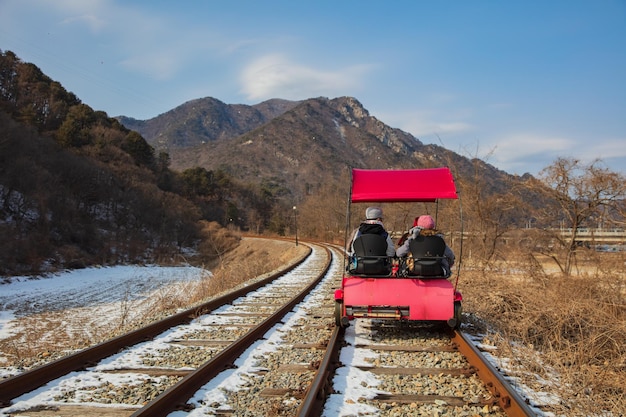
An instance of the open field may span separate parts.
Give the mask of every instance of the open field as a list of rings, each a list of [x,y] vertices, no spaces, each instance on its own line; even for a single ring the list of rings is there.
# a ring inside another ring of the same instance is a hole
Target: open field
[[[536,391],[549,391],[563,400],[554,407],[555,415],[580,416],[606,415],[615,416],[626,415],[626,405],[624,401],[626,382],[626,279],[624,253],[599,254],[594,253],[586,260],[579,263],[574,276],[564,277],[550,258],[534,256],[530,259],[500,264],[498,268],[480,268],[475,265],[465,265],[458,283],[464,296],[464,311],[470,313],[466,318],[477,326],[483,326],[493,332],[491,338],[502,356],[516,359],[509,367],[519,367],[521,380]]]

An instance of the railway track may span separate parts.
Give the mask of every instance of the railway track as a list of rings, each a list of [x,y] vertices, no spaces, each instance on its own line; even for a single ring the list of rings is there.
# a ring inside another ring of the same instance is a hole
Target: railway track
[[[451,409],[464,411],[466,415],[521,416],[533,415],[520,398],[461,334],[406,323],[357,320],[354,326],[344,329],[334,326],[332,291],[340,284],[343,266],[341,253],[337,248],[311,244],[311,252],[307,257],[280,273],[210,303],[61,360],[0,382],[0,416],[150,416],[181,415],[248,416],[379,415],[384,416],[449,414]]]
[[[381,416],[396,416],[413,415],[417,416],[448,415],[485,416],[535,416],[536,412],[526,404],[521,396],[489,363],[465,334],[460,331],[437,326],[379,320],[357,320],[355,325],[346,331],[346,342],[351,346],[345,355],[354,359],[335,375],[336,386],[351,380],[371,388],[367,396],[361,395],[359,412],[365,415],[372,413]],[[328,407],[325,415],[342,414],[341,407],[332,409]]]

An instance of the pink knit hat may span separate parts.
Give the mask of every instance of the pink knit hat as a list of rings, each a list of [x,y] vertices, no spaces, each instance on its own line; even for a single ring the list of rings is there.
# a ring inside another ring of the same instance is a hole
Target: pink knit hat
[[[435,227],[435,223],[433,219],[430,215],[421,215],[417,220],[417,226],[422,228],[423,229],[434,229]]]

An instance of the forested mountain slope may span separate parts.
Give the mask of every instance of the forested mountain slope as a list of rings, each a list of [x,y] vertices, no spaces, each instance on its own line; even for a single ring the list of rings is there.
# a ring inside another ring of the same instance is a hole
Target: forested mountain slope
[[[166,155],[155,155],[153,148],[137,133],[126,128],[103,112],[93,110],[44,74],[34,65],[22,62],[14,53],[0,51],[0,274],[35,273],[69,267],[126,262],[145,262],[175,258],[182,248],[193,247],[202,232],[202,210],[195,200],[192,187],[169,168]]]
[[[540,195],[523,185],[533,178],[512,176],[478,159],[467,158],[436,145],[426,145],[413,136],[373,118],[355,97],[319,98],[296,101],[273,99],[251,106],[226,104],[212,97],[193,100],[145,122],[124,117],[110,118],[106,113],[94,110],[36,68],[8,51],[0,54],[0,232],[3,241],[0,256],[5,273],[67,266],[150,260],[174,256],[183,248],[196,246],[208,234],[207,222],[212,221],[231,228],[260,233],[267,231],[281,235],[293,233],[294,221],[292,207],[297,205],[301,222],[300,232],[311,237],[337,240],[345,227],[345,206],[351,168],[415,168],[449,166],[455,175],[457,186],[470,206],[465,215],[480,217],[477,227],[501,227],[527,221],[524,203],[541,204]],[[209,253],[222,250],[211,240]]]
[[[468,158],[436,145],[426,145],[408,133],[388,126],[371,115],[356,98],[348,97],[330,99],[321,97],[294,102],[271,100],[254,106],[227,105],[213,98],[208,98],[190,101],[169,112],[146,121],[138,121],[122,117],[117,117],[127,128],[136,128],[153,147],[168,151],[172,168],[178,171],[194,167],[202,167],[208,170],[220,170],[247,183],[266,183],[297,200],[301,199],[309,192],[326,184],[339,181],[349,167],[366,168],[413,168],[437,166],[450,166],[460,178],[473,176],[477,167],[482,171],[488,193],[501,192],[508,182],[526,180],[508,174],[482,161]],[[279,110],[257,117],[251,122],[250,114],[259,115],[259,109],[271,105]],[[214,130],[208,127],[223,127]]]

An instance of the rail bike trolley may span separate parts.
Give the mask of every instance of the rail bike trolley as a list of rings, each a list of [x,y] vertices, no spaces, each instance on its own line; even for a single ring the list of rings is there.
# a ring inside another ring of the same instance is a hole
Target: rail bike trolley
[[[447,323],[452,329],[460,326],[462,295],[451,281],[450,275],[428,272],[443,254],[436,254],[429,250],[421,251],[411,243],[412,261],[425,265],[421,271],[408,273],[403,260],[388,256],[373,242],[359,242],[352,257],[348,258],[341,287],[335,291],[335,321],[337,326],[346,327],[356,318],[403,320]],[[425,169],[383,170],[353,169],[346,225],[350,225],[351,203],[401,203],[414,202],[435,203],[440,199],[458,199],[453,177],[448,167]],[[377,235],[361,235],[366,236],[381,237]]]

